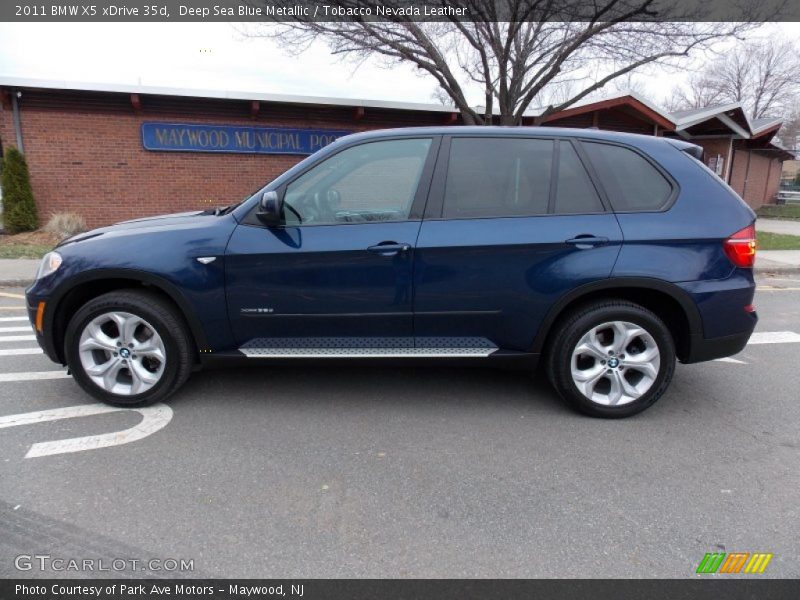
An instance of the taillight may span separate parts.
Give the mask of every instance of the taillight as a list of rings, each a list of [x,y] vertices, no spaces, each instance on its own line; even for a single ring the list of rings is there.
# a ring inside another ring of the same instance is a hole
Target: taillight
[[[723,247],[726,254],[733,264],[738,267],[749,268],[754,267],[756,252],[756,235],[755,224],[752,224],[747,227],[738,231],[732,235],[724,242]]]

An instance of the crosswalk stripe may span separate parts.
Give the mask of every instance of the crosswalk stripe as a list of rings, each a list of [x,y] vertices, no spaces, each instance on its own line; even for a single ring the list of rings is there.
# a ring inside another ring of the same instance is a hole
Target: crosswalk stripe
[[[0,297],[19,299],[24,299],[25,297],[24,295],[20,294],[4,292],[0,292]]]
[[[24,381],[29,381],[66,378],[72,377],[61,369],[60,371],[42,371],[30,372],[8,373],[0,374],[0,383]]]
[[[15,327],[0,327],[0,333],[12,333],[31,332],[32,328],[30,326],[24,327],[26,326],[17,326]]]
[[[36,339],[35,335],[22,335],[18,336],[0,336],[0,342],[7,342],[28,341],[33,341]]]
[[[800,334],[790,331],[777,331],[775,332],[757,332],[752,334],[749,340],[748,345],[784,343],[800,343]]]
[[[0,356],[32,355],[40,354],[44,353],[41,348],[16,348],[14,349],[0,349]]]
[[[25,306],[0,306],[0,310],[27,310]]]
[[[0,322],[18,322],[29,321],[28,317],[24,316],[19,316],[21,317],[0,317]]]

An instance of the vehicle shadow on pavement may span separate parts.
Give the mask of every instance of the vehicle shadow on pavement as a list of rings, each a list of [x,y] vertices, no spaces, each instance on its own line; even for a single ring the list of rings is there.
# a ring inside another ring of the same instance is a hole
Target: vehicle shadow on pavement
[[[407,407],[437,405],[443,407],[466,405],[530,410],[546,413],[571,412],[560,400],[543,375],[528,372],[485,368],[421,366],[312,366],[276,366],[203,371],[193,374],[186,386],[168,401],[172,406],[180,406],[211,397],[216,401],[254,403],[265,401],[275,405],[294,404],[329,406],[332,402],[353,405],[392,405],[398,402]]]

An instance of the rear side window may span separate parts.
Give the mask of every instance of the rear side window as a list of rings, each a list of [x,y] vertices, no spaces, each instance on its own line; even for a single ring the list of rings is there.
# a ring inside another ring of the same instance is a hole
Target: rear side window
[[[553,155],[553,140],[530,139],[456,138],[451,143],[450,158],[445,187],[443,214],[444,218],[501,217],[539,215],[548,213]]]
[[[605,190],[615,211],[626,212],[659,210],[664,208],[670,199],[672,187],[668,180],[647,160],[635,151],[621,146],[583,141],[582,143],[596,171],[601,184]]]

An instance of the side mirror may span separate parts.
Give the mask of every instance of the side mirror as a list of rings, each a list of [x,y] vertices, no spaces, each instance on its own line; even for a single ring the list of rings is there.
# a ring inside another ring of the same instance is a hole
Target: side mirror
[[[263,224],[269,227],[279,226],[282,223],[283,211],[282,199],[278,193],[274,191],[268,191],[263,194],[259,203],[259,211],[255,214]]]

